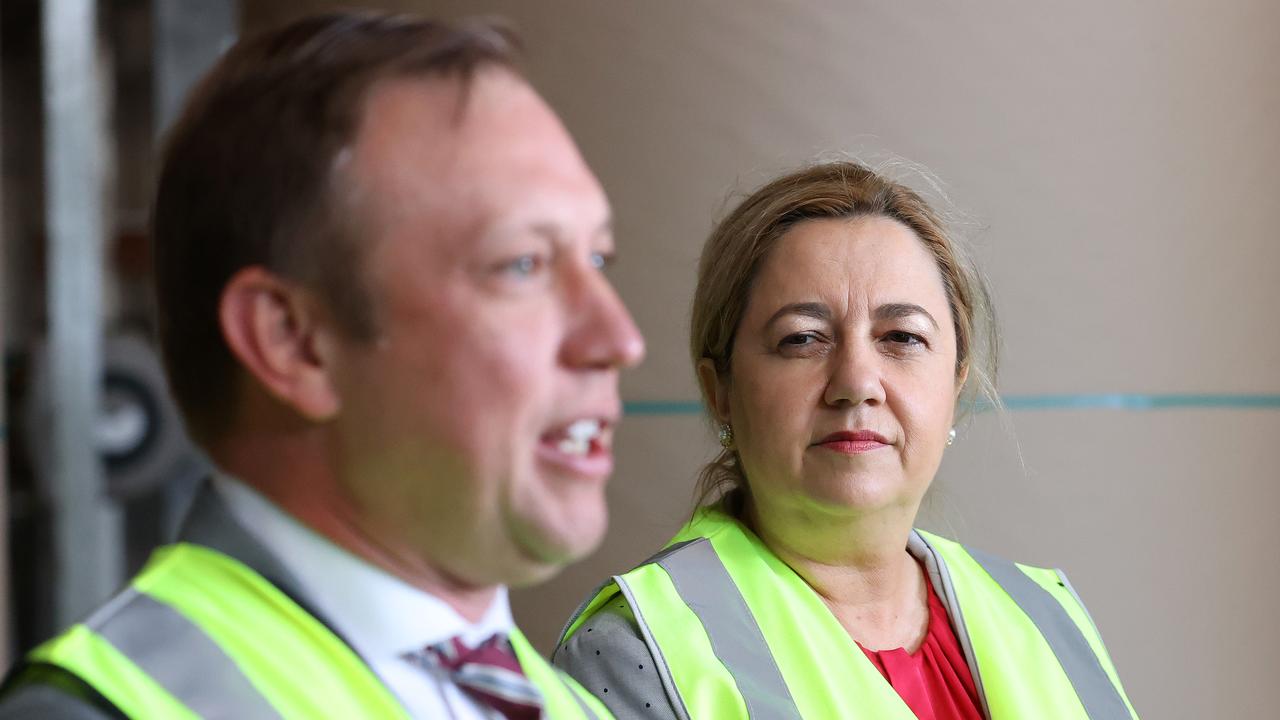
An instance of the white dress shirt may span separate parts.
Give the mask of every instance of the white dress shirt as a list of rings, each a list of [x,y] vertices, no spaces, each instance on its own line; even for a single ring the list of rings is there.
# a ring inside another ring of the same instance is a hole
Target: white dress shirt
[[[508,633],[513,627],[506,587],[500,587],[490,608],[478,623],[469,623],[444,601],[355,556],[303,525],[252,488],[227,475],[216,475],[213,485],[233,516],[253,537],[265,546],[298,581],[305,599],[348,641],[414,718],[456,718],[460,720],[480,720],[493,717],[492,712],[470,698],[444,675],[431,673],[404,659],[402,655],[459,635],[471,646],[498,632]]]

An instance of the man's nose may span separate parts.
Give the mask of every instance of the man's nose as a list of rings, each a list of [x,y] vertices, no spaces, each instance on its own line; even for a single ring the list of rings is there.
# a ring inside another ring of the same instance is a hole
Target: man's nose
[[[645,340],[614,288],[600,271],[593,268],[581,276],[570,296],[568,307],[570,331],[564,349],[564,360],[569,366],[606,369],[634,367],[641,362],[645,354]]]

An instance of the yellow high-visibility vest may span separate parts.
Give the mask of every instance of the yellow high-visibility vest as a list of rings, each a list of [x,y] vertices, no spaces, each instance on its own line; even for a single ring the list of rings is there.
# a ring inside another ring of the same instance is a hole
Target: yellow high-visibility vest
[[[560,644],[582,629],[596,611],[621,595],[632,609],[641,635],[678,697],[673,698],[690,720],[722,720],[740,718],[912,720],[914,714],[829,611],[817,594],[749,529],[717,508],[702,509],[661,554],[605,584],[568,624]],[[911,538],[913,554],[921,558],[950,618],[974,676],[986,716],[995,720],[1136,720],[1097,630],[1060,572],[1010,563],[919,530]]]
[[[56,665],[81,678],[130,718],[195,718],[212,716],[254,718],[407,718],[407,713],[396,698],[344,641],[265,578],[231,557],[201,545],[182,543],[159,549],[130,586],[85,621],[33,650],[26,660]],[[547,664],[516,629],[510,637],[521,667],[543,696],[548,717],[581,720],[611,717],[602,705],[569,678]]]

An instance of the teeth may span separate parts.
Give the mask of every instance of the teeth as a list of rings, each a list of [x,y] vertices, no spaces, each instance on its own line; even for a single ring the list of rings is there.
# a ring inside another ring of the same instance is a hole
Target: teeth
[[[593,419],[584,419],[575,422],[566,429],[566,434],[571,437],[578,440],[589,440],[599,435],[601,428],[601,424],[599,420]]]
[[[592,440],[599,436],[602,428],[600,421],[592,419],[584,419],[572,423],[565,431],[565,438],[558,443],[558,449],[565,454],[585,455],[589,452]]]

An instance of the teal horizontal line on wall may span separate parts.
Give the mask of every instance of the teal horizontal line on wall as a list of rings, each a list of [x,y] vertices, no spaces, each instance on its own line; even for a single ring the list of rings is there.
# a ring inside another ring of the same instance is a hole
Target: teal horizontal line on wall
[[[1102,409],[1107,410],[1141,411],[1175,409],[1257,409],[1280,410],[1280,394],[1150,394],[1112,393],[1108,394],[1071,394],[1007,395],[1002,398],[1007,409],[1014,411],[1074,410]],[[696,415],[702,412],[701,403],[691,401],[630,401],[623,404],[625,414],[639,416]],[[978,410],[990,409],[989,403],[979,402]]]
[[[660,415],[696,415],[702,413],[702,405],[698,402],[664,401],[626,401],[624,405],[624,415],[643,415],[647,416]]]
[[[1006,407],[1012,410],[1050,410],[1103,409],[1136,411],[1174,409],[1280,409],[1280,394],[1065,394],[1061,395],[1012,395],[1004,399]]]

